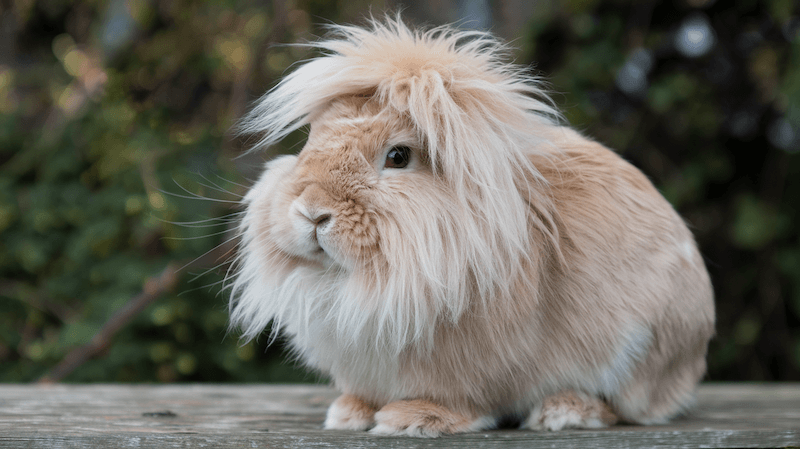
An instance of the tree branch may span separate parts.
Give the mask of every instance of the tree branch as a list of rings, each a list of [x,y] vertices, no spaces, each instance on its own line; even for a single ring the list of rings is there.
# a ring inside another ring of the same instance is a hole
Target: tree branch
[[[172,261],[163,269],[161,273],[146,280],[140,293],[129,301],[113,315],[106,322],[94,336],[90,342],[72,350],[51,370],[39,379],[38,383],[54,383],[62,380],[76,369],[108,348],[111,344],[114,335],[146,308],[165,293],[175,288],[179,279],[179,271],[185,269],[210,266],[228,255],[233,248],[231,243],[220,245],[213,250],[187,264],[180,264]]]

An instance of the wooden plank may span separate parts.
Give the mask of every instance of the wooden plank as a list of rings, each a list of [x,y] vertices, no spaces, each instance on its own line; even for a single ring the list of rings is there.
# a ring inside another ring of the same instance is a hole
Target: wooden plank
[[[98,448],[137,447],[170,448],[224,447],[261,448],[341,447],[362,448],[450,447],[555,448],[616,447],[777,447],[800,446],[800,384],[706,384],[699,389],[697,405],[690,415],[663,426],[616,426],[609,429],[550,432],[536,432],[507,429],[444,437],[434,440],[373,436],[365,432],[324,431],[321,426],[326,408],[338,394],[327,386],[295,385],[62,385],[0,385],[0,448]]]

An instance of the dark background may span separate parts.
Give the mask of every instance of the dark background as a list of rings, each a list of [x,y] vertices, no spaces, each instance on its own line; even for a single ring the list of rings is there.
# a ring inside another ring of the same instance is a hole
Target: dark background
[[[70,381],[259,381],[316,381],[285,358],[279,343],[267,348],[267,337],[242,346],[227,330],[227,296],[220,285],[234,250],[229,243],[238,210],[236,203],[270,154],[239,157],[248,144],[229,132],[236,119],[294,63],[312,56],[305,48],[277,45],[315,39],[329,22],[363,23],[365,15],[401,8],[407,20],[420,25],[459,21],[461,26],[490,29],[516,46],[516,61],[549,78],[554,97],[573,126],[613,148],[644,171],[690,224],[705,256],[716,290],[718,334],[709,351],[709,380],[800,380],[800,243],[798,239],[800,184],[800,8],[794,1],[720,1],[686,0],[666,2],[608,0],[372,2],[348,0],[234,1],[207,2],[191,0],[23,1],[0,0],[0,382],[32,382],[46,375],[72,351],[94,357],[55,377]],[[273,152],[298,151],[302,136],[292,136]],[[105,334],[88,353],[85,346],[103,325],[119,327]],[[115,312],[134,303],[145,306],[142,312],[115,318]],[[165,283],[153,278],[197,259]]]

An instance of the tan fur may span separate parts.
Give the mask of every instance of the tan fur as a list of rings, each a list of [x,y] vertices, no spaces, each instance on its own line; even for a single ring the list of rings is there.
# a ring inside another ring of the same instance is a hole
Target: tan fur
[[[475,419],[457,413],[427,400],[419,399],[390,402],[378,411],[375,416],[377,424],[372,430],[373,433],[386,435],[403,434],[413,436],[436,437],[444,433],[449,434],[470,431]]]
[[[270,323],[287,334],[300,360],[329,374],[345,395],[333,404],[325,427],[364,430],[376,423],[376,432],[426,436],[491,428],[504,415],[524,416],[530,428],[595,427],[621,421],[646,424],[664,422],[691,405],[694,388],[704,373],[706,347],[714,331],[714,303],[709,277],[691,234],[679,216],[641,172],[603,146],[558,123],[536,80],[501,60],[502,46],[483,33],[439,29],[424,33],[410,30],[396,19],[367,29],[340,27],[340,37],[317,44],[331,53],[300,67],[268,94],[245,122],[244,129],[262,133],[265,146],[307,123],[312,127],[301,154],[272,160],[246,198],[239,266],[233,285],[232,320],[252,339]],[[411,147],[413,155],[406,169],[383,168],[388,150],[397,145]]]
[[[566,428],[600,428],[615,424],[618,418],[603,401],[584,394],[571,391],[565,391],[544,399],[540,406],[535,407],[523,426],[536,430],[560,430]]]

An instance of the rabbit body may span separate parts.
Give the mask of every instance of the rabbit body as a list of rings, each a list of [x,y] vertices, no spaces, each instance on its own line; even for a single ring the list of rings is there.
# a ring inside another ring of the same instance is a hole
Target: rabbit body
[[[316,44],[330,53],[299,67],[266,96],[245,122],[248,130],[264,133],[263,146],[308,123],[310,134],[300,155],[275,158],[246,196],[239,267],[233,283],[232,320],[252,339],[272,322],[273,333],[282,329],[300,360],[329,375],[344,394],[330,407],[325,427],[425,436],[491,428],[503,416],[516,415],[528,428],[602,427],[616,422],[661,423],[690,406],[696,384],[704,374],[707,345],[714,331],[713,291],[701,255],[681,218],[642,173],[607,148],[558,123],[536,80],[502,61],[503,47],[486,34],[439,29],[424,33],[410,30],[397,19],[368,28],[340,27],[340,38]]]

